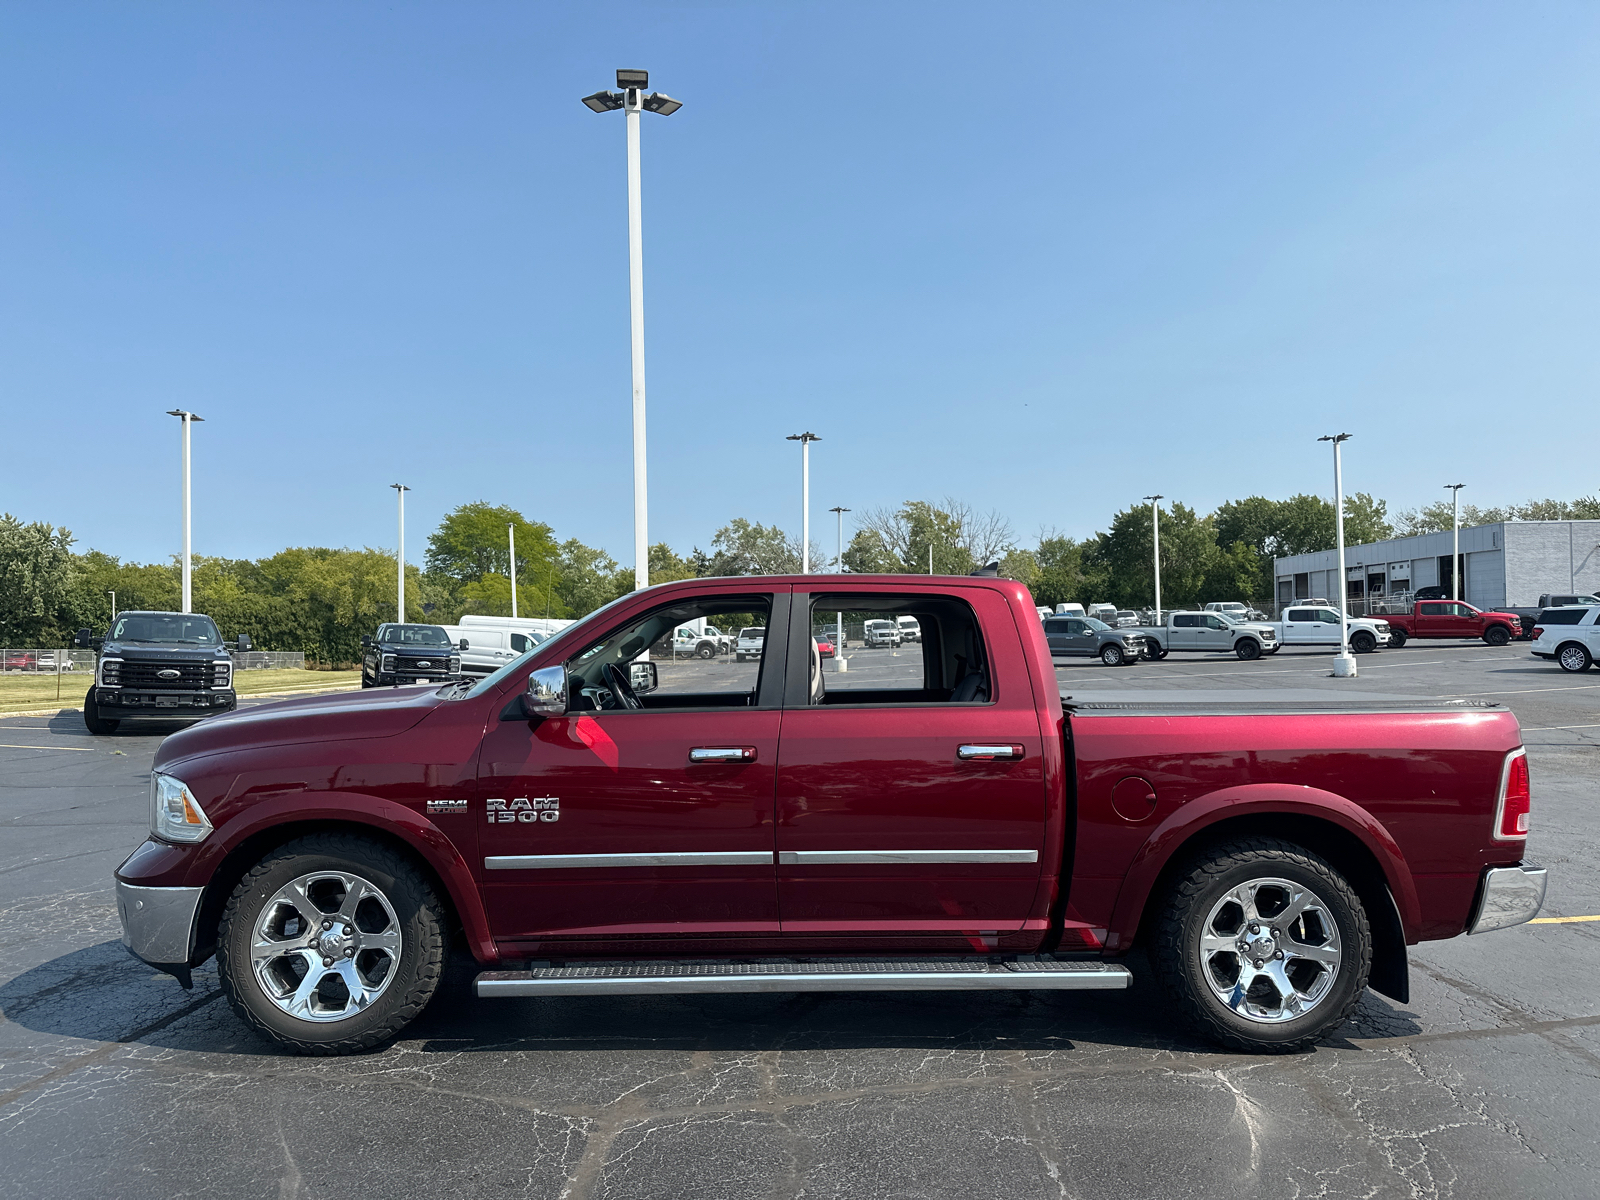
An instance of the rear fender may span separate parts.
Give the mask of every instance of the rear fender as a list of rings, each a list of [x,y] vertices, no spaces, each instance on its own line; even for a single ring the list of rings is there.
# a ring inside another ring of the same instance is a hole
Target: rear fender
[[[1224,820],[1255,815],[1288,815],[1325,821],[1343,828],[1361,842],[1378,863],[1396,905],[1408,942],[1420,924],[1420,906],[1411,872],[1398,843],[1373,815],[1346,798],[1321,789],[1277,783],[1263,783],[1229,787],[1197,798],[1181,806],[1151,833],[1128,868],[1113,911],[1108,938],[1109,949],[1120,950],[1132,945],[1148,900],[1161,874],[1179,851],[1207,829]]]
[[[452,841],[432,822],[410,808],[393,801],[359,793],[298,791],[256,802],[221,827],[207,842],[216,844],[209,868],[203,861],[195,864],[205,882],[224,856],[250,838],[270,832],[273,827],[300,824],[335,824],[351,827],[366,826],[383,835],[401,840],[429,865],[443,883],[474,956],[482,963],[495,963],[500,958],[492,938],[478,888],[468,864]]]

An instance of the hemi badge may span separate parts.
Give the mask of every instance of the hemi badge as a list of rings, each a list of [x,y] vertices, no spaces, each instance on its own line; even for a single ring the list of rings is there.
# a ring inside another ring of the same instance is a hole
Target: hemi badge
[[[467,811],[468,803],[467,799],[442,799],[434,800],[430,799],[426,803],[426,812],[431,813],[463,813]]]

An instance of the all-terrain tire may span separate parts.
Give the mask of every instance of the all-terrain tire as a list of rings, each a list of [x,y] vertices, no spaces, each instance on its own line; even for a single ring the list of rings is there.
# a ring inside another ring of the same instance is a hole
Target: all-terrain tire
[[[1403,647],[1407,642],[1409,636],[1405,630],[1391,626],[1389,648],[1396,649]]]
[[[231,894],[222,916],[216,950],[219,977],[228,1002],[241,1020],[262,1035],[305,1055],[345,1055],[369,1050],[387,1042],[423,1011],[439,986],[444,969],[448,928],[443,904],[431,883],[405,855],[377,841],[352,833],[323,833],[296,839],[272,851],[245,874]],[[400,957],[391,980],[368,1008],[324,1024],[290,1015],[271,1000],[253,971],[251,951],[255,930],[269,901],[290,881],[318,871],[344,872],[371,882],[392,907],[400,936]]]
[[[86,727],[91,735],[107,735],[115,733],[120,723],[118,720],[109,720],[102,718],[96,701],[94,688],[92,686],[86,694],[83,710],[83,717]]]
[[[1485,630],[1483,637],[1484,642],[1492,646],[1506,646],[1511,639],[1510,631],[1503,625],[1494,625]]]
[[[1351,637],[1350,642],[1351,649],[1356,653],[1364,654],[1374,652],[1377,648],[1377,642],[1375,636],[1365,631],[1360,631]]]
[[[1326,860],[1296,843],[1258,836],[1215,845],[1185,863],[1169,887],[1156,920],[1151,959],[1160,980],[1183,1020],[1197,1033],[1228,1048],[1249,1053],[1287,1053],[1304,1050],[1344,1022],[1364,992],[1371,968],[1372,944],[1367,914],[1353,888]],[[1209,913],[1231,890],[1263,877],[1286,880],[1309,889],[1326,905],[1337,928],[1341,959],[1339,971],[1320,1000],[1300,1017],[1268,1024],[1234,1012],[1216,996],[1202,972],[1200,936]]]

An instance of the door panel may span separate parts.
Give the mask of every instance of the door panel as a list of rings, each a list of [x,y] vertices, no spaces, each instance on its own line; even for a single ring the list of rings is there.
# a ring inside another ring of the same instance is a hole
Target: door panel
[[[533,721],[509,720],[490,726],[480,758],[479,783],[487,823],[480,830],[484,891],[492,933],[498,938],[525,939],[555,935],[622,936],[662,933],[776,932],[778,919],[773,864],[773,792],[780,714],[775,710],[607,711]],[[690,761],[695,750],[748,751],[737,760]]]
[[[808,705],[791,699],[784,715],[777,784],[778,888],[784,933],[957,932],[1020,930],[1038,887],[1047,808],[1039,718],[1022,656],[1023,645],[1002,597],[981,591],[961,596],[981,618],[993,699],[989,703]],[[946,629],[920,612],[930,672]],[[961,757],[962,746],[1007,747],[1019,757]],[[795,627],[807,619],[808,597],[795,596]]]

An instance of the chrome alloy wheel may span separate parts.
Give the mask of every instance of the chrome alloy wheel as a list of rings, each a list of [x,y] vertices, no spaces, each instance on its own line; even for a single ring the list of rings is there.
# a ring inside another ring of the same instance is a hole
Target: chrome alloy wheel
[[[1562,669],[1569,672],[1580,672],[1587,669],[1589,665],[1589,656],[1583,647],[1574,644],[1570,644],[1561,648],[1557,656],[1557,660]]]
[[[252,973],[265,995],[278,1009],[297,1019],[322,1023],[338,1021],[360,1014],[381,996],[398,971],[402,948],[402,931],[392,904],[379,888],[357,875],[325,869],[297,877],[278,890],[264,906],[252,935],[251,952]]]
[[[1331,992],[1341,966],[1342,954],[1338,928],[1327,903],[1303,885],[1283,878],[1259,878],[1242,883],[1225,894],[1211,909],[1201,930],[1198,949],[1201,971],[1216,997],[1238,1016],[1261,1023],[1280,1023],[1299,1018],[1316,1008]]]

